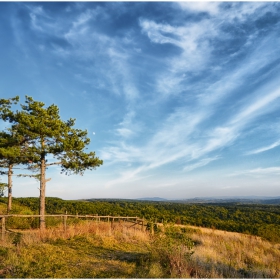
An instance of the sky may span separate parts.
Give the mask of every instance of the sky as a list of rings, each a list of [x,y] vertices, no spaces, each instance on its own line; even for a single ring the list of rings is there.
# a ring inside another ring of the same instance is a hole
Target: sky
[[[87,129],[91,142],[87,151],[93,151],[105,163],[94,171],[86,171],[84,176],[60,174],[59,167],[48,168],[46,176],[52,180],[47,183],[46,195],[68,199],[97,198],[125,198],[160,197],[168,199],[184,199],[196,197],[223,196],[280,196],[280,6],[280,2],[0,2],[0,98],[9,98],[18,95],[23,104],[26,94],[48,105],[54,104],[58,106],[62,120],[76,119],[76,128]],[[33,179],[14,177],[13,192],[14,197],[39,196],[39,183]],[[0,130],[9,126],[1,121]]]

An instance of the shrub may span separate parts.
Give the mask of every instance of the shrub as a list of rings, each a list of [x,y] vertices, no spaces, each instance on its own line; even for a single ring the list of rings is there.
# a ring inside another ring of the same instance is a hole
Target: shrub
[[[160,265],[162,270],[166,276],[177,278],[180,277],[189,277],[189,273],[190,269],[189,265],[189,261],[191,257],[194,252],[193,250],[194,243],[180,228],[172,226],[173,227],[167,227],[164,229],[165,233],[160,233],[156,235],[151,247],[151,257],[153,267],[157,261]]]

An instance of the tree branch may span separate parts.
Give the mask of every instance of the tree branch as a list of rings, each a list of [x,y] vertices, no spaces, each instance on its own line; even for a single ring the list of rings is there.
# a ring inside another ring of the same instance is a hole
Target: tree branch
[[[56,162],[54,163],[46,164],[46,166],[57,165],[57,164],[61,164],[63,162]]]

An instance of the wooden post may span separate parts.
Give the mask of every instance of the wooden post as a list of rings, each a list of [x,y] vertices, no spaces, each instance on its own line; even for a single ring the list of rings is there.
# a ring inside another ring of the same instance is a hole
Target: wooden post
[[[63,216],[64,226],[64,230],[66,233],[67,229],[67,215],[65,215]]]
[[[5,217],[2,217],[1,221],[2,219],[2,241],[4,241],[5,237],[5,230],[6,232],[5,225]]]

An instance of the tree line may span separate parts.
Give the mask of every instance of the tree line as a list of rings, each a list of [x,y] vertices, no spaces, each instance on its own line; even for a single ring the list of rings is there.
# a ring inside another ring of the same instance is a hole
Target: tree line
[[[48,214],[64,214],[66,213],[76,215],[97,214],[101,216],[137,216],[154,223],[166,223],[186,225],[192,225],[210,228],[243,233],[260,236],[270,241],[280,242],[280,209],[279,205],[245,204],[232,203],[210,204],[194,204],[167,202],[159,202],[128,200],[110,200],[94,199],[90,201],[64,200],[57,198],[46,197],[46,210]],[[36,214],[38,210],[38,198],[15,198],[16,202],[22,206],[26,206]]]
[[[60,166],[61,172],[69,175],[74,174],[78,174],[82,175],[86,169],[92,170],[103,164],[102,160],[95,156],[95,152],[87,152],[86,150],[90,140],[87,135],[87,131],[75,128],[75,119],[70,118],[66,121],[61,120],[59,113],[59,108],[53,104],[47,107],[43,102],[33,100],[33,97],[25,96],[25,103],[20,105],[20,109],[15,110],[19,101],[19,96],[7,99],[0,99],[0,120],[9,126],[0,132],[0,175],[7,175],[7,183],[0,182],[0,195],[3,195],[3,189],[7,186],[8,192],[7,212],[9,213],[12,208],[12,178],[15,168],[20,168],[25,170],[25,174],[19,174],[16,176],[25,177],[32,177],[39,180],[40,184],[40,202],[39,206],[40,222],[40,229],[45,229],[45,200],[46,184],[51,178],[46,178],[46,171],[48,167],[55,165]]]

